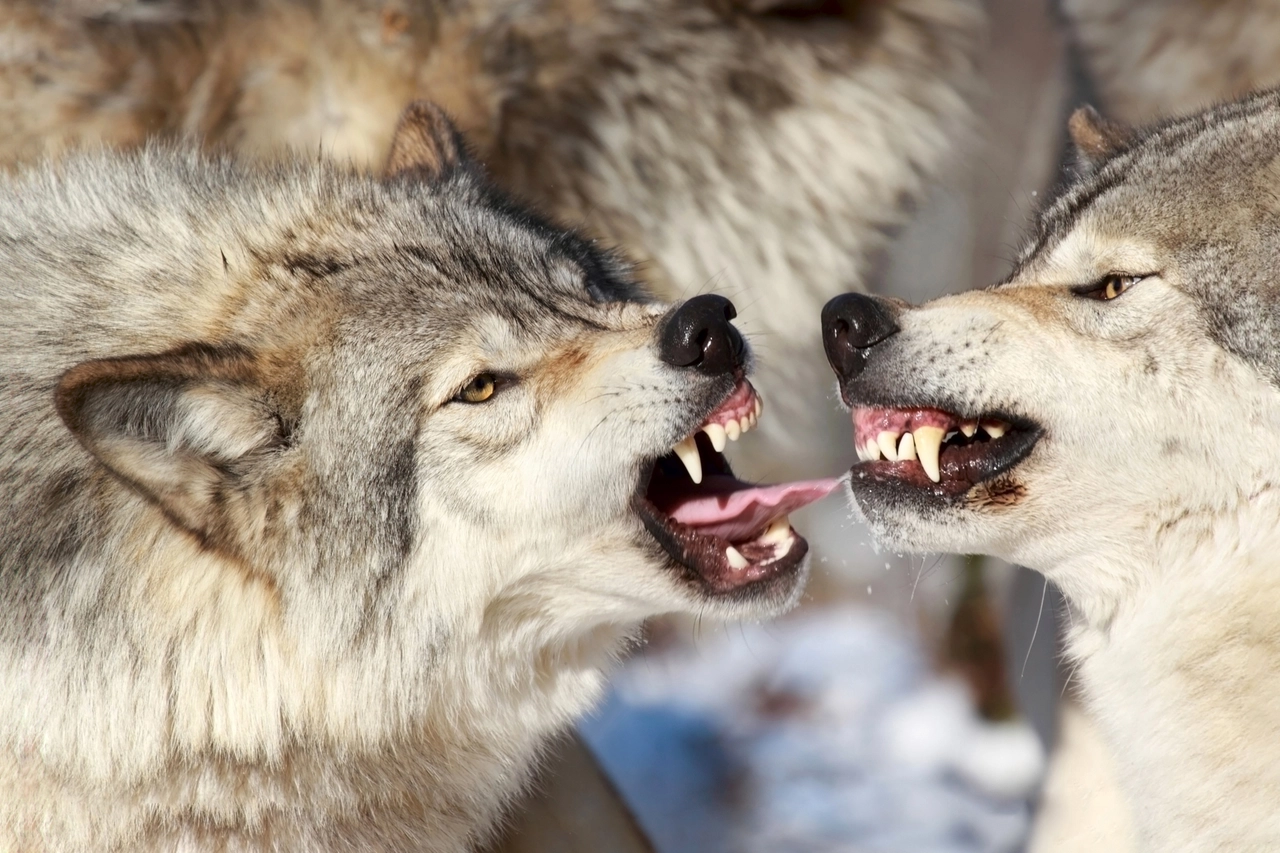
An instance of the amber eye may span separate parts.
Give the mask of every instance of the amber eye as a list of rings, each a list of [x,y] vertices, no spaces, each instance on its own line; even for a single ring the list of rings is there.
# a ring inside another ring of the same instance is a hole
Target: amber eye
[[[481,373],[471,379],[457,394],[454,399],[459,402],[472,403],[481,403],[492,397],[496,389],[498,380],[493,373]]]
[[[1109,301],[1115,299],[1143,278],[1145,276],[1139,276],[1111,274],[1092,284],[1072,289],[1076,295],[1100,301]]]

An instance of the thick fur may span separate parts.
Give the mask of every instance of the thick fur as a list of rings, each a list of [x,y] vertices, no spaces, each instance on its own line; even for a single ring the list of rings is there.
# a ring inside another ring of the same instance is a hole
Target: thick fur
[[[1084,64],[1108,115],[1130,122],[1145,122],[1156,118],[1185,114],[1280,82],[1280,5],[1250,0],[1058,0]]]
[[[611,660],[641,620],[659,612],[763,614],[790,604],[803,577],[727,601],[711,599],[666,558],[629,507],[643,461],[664,453],[730,392],[734,380],[668,367],[657,356],[656,331],[668,307],[646,299],[617,260],[511,205],[458,156],[457,136],[428,108],[413,144],[427,155],[383,181],[316,161],[256,169],[154,145],[132,155],[88,154],[0,180],[0,697],[0,850],[461,850],[485,836],[545,742],[597,698]],[[493,398],[473,405],[453,399],[472,376],[489,370],[501,378]]]
[[[1005,284],[899,311],[900,332],[874,348],[865,373],[845,389],[851,400],[940,406],[966,414],[1001,412],[1036,423],[1044,432],[1031,455],[1004,476],[957,499],[854,485],[854,499],[879,536],[893,548],[989,553],[1040,570],[1061,587],[1069,603],[1069,654],[1078,665],[1073,676],[1112,753],[1144,849],[1164,853],[1276,850],[1280,845],[1280,751],[1280,474],[1280,172],[1280,94],[1271,92],[1082,151],[1083,171],[1040,216],[1036,234]],[[1111,302],[1087,298],[1071,290],[1114,274],[1143,277]],[[1111,131],[1097,126],[1087,137],[1097,143]]]
[[[762,424],[756,473],[826,473],[828,443],[813,441],[811,396],[825,374],[814,316],[824,300],[844,289],[865,287],[887,237],[965,134],[982,22],[978,0],[474,0],[446,3],[439,0],[236,0],[232,3],[16,0],[0,8],[0,161],[15,162],[89,143],[135,145],[152,135],[193,135],[210,146],[271,159],[289,149],[380,167],[397,116],[407,101],[420,96],[442,104],[474,142],[480,157],[503,186],[633,256],[654,292],[672,300],[715,288],[738,301],[747,330],[768,355],[760,384],[772,406],[789,414]]]

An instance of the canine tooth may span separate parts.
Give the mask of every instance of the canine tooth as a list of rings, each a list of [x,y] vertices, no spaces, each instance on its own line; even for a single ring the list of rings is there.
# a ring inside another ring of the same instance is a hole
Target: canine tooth
[[[890,431],[883,431],[878,434],[876,441],[884,458],[890,461],[898,461],[897,444],[897,435]]]
[[[732,441],[737,441],[741,434],[741,429],[737,421],[731,419],[724,424],[724,428],[728,439]]]
[[[961,423],[959,428],[961,433],[967,438],[971,438],[975,435],[978,428],[978,422],[975,420],[966,420]]]
[[[722,452],[725,448],[727,439],[725,429],[720,424],[709,423],[701,428],[707,435],[713,447],[716,452]]]
[[[733,546],[728,546],[725,553],[727,560],[730,566],[735,569],[744,569],[750,564],[745,557]]]
[[[935,483],[940,482],[940,462],[939,458],[944,432],[942,428],[931,426],[920,426],[914,432],[914,442],[919,462],[930,479]]]
[[[897,454],[898,461],[910,461],[917,460],[917,455],[915,447],[915,442],[912,433],[908,432],[902,435]]]
[[[869,439],[865,445],[865,451],[868,457],[868,461],[876,461],[881,459],[881,451],[877,442],[873,439]]]
[[[694,437],[690,435],[672,448],[686,468],[693,482],[699,485],[702,481],[702,468],[700,456]]]
[[[760,542],[768,544],[778,544],[791,538],[789,516],[783,516],[770,524],[766,530],[759,538]]]
[[[997,439],[1001,437],[1007,432],[1007,426],[999,422],[989,421],[983,423],[982,426],[992,440]]]

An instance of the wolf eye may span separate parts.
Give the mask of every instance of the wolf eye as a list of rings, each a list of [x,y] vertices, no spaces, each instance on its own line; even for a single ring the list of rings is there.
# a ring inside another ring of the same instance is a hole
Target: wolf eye
[[[1109,301],[1116,298],[1143,278],[1142,276],[1111,274],[1092,284],[1073,288],[1072,291],[1075,295],[1100,301]]]
[[[498,377],[492,373],[481,373],[474,377],[464,385],[454,397],[454,401],[468,403],[481,403],[492,397],[497,387]]]

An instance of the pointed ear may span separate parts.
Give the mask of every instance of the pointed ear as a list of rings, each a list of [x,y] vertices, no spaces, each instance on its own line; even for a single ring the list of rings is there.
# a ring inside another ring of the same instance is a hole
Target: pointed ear
[[[1132,136],[1132,130],[1125,125],[1105,119],[1091,106],[1086,105],[1075,110],[1068,121],[1068,132],[1076,151],[1079,164],[1088,171],[1093,171],[1128,144]]]
[[[411,174],[429,182],[439,180],[458,169],[472,166],[464,138],[440,107],[425,101],[417,101],[409,105],[403,112],[395,130],[388,159],[384,171],[384,177],[389,178]]]
[[[246,485],[265,453],[286,443],[282,421],[265,401],[252,355],[242,349],[192,345],[163,354],[98,360],[80,364],[63,375],[56,390],[55,405],[62,420],[83,446],[117,477],[155,503],[175,522],[213,547],[233,542],[234,513],[247,497]]]

